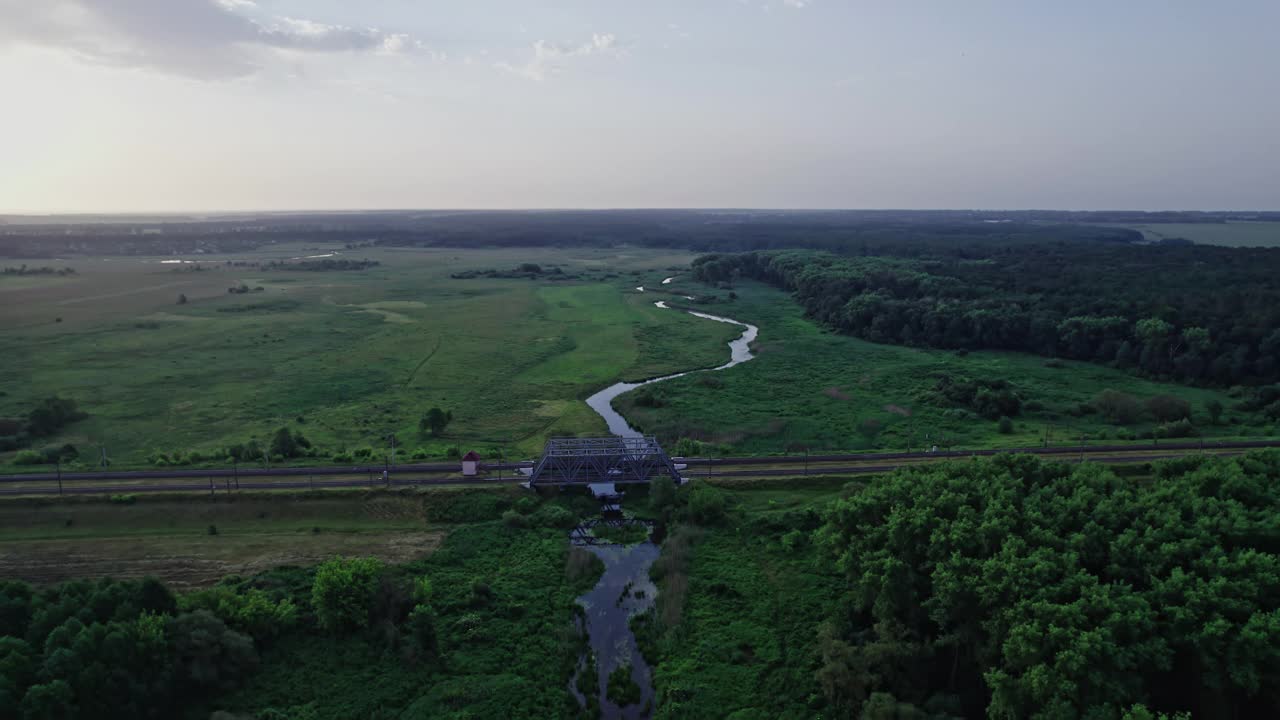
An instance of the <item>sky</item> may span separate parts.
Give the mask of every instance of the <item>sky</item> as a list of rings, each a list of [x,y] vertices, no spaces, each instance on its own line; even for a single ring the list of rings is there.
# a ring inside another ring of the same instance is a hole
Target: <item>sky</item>
[[[439,208],[607,208],[646,207],[1097,209],[1280,209],[1280,1],[1071,0],[360,0],[0,0],[0,213]]]

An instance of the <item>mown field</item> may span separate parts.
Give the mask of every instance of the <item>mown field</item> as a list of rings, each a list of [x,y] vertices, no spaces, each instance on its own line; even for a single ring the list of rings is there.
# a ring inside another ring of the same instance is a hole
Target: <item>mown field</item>
[[[605,424],[580,401],[606,384],[721,363],[734,328],[655,308],[651,296],[634,290],[640,283],[655,285],[692,258],[682,253],[593,249],[441,250],[357,249],[342,255],[379,261],[379,266],[357,271],[287,272],[225,262],[258,263],[332,252],[334,248],[300,246],[219,258],[199,273],[152,258],[113,257],[49,262],[78,270],[74,276],[28,276],[0,284],[0,417],[22,417],[39,399],[55,395],[76,400],[89,417],[37,446],[74,444],[87,460],[104,444],[115,468],[143,466],[155,452],[216,454],[233,443],[268,444],[272,431],[286,425],[302,433],[328,457],[332,453],[370,446],[382,458],[394,432],[404,460],[419,449],[419,456],[444,457],[448,448],[533,455],[547,436],[602,432]],[[579,279],[559,282],[524,279],[451,279],[450,274],[472,270],[509,270],[522,262],[557,268]],[[454,418],[440,438],[421,433],[417,424],[429,407],[451,410]],[[12,466],[13,453],[0,454],[0,467]],[[244,295],[227,292],[241,283],[252,290]]]
[[[644,390],[624,395],[615,403],[635,426],[671,441],[684,436],[712,443],[712,452],[757,453],[809,450],[917,449],[1037,446],[1047,441],[1056,444],[1137,440],[1155,428],[1150,420],[1119,428],[1097,413],[1079,414],[1079,406],[1110,388],[1141,398],[1170,394],[1191,403],[1195,430],[1205,437],[1271,436],[1276,428],[1261,416],[1232,409],[1240,401],[1224,392],[1149,381],[1099,365],[1002,352],[961,353],[876,344],[827,331],[803,317],[801,309],[783,292],[757,283],[741,282],[735,287],[736,300],[709,306],[711,311],[760,326],[755,360],[714,375],[696,374],[665,382],[651,389],[657,403],[645,405]],[[941,377],[1009,381],[1024,402],[1008,434],[1001,433],[998,423],[959,408],[925,399]],[[670,286],[673,292],[698,295],[707,288],[680,277]],[[1217,425],[1211,423],[1204,406],[1214,399],[1227,408]]]
[[[177,591],[209,586],[229,575],[252,575],[282,566],[310,566],[336,555],[374,556],[392,562],[406,562],[424,556],[438,546],[445,533],[443,526],[429,522],[422,500],[409,496],[347,493],[339,497],[315,498],[287,495],[211,499],[199,497],[113,501],[65,502],[11,501],[0,504],[0,577],[44,584],[84,577],[138,578],[155,576]]]

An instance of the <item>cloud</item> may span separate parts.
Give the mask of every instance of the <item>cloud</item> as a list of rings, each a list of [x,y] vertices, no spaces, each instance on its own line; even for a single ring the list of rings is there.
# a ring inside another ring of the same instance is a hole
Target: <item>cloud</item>
[[[314,53],[362,52],[395,53],[418,47],[408,36],[372,29],[323,24],[304,19],[264,16],[253,0],[0,0],[0,48],[8,44],[36,45],[64,50],[87,62],[123,67],[142,68],[202,79],[224,79],[250,75],[277,56],[291,52]]]
[[[533,56],[523,65],[514,65],[504,62],[495,63],[496,68],[537,81],[544,81],[547,77],[560,73],[566,60],[594,55],[619,55],[623,52],[614,34],[608,33],[601,34],[597,33],[588,41],[578,46],[570,46],[539,40],[533,44]]]

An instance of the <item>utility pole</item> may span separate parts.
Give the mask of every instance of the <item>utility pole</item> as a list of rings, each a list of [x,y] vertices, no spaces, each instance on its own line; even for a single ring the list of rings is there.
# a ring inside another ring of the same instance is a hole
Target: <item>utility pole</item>
[[[61,496],[63,493],[63,488],[61,476],[60,465],[60,457],[58,457],[56,461],[57,473],[57,478],[59,489],[59,495]]]

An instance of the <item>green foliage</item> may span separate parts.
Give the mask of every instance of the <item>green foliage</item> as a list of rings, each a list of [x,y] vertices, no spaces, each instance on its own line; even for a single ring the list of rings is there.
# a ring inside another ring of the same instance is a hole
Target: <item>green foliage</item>
[[[12,461],[16,465],[36,465],[45,464],[47,460],[44,454],[30,450],[21,450],[17,452]]]
[[[188,689],[200,692],[208,690],[226,691],[235,687],[257,666],[258,658],[252,640],[246,635],[231,630],[219,619],[207,610],[197,610],[169,620],[166,630],[173,648],[175,666],[179,677],[185,678]]]
[[[699,525],[708,526],[719,524],[724,520],[727,510],[727,499],[722,491],[700,480],[695,480],[680,489],[685,497],[688,516],[695,523]]]
[[[234,630],[248,635],[261,645],[293,629],[298,624],[298,607],[289,597],[274,599],[263,590],[256,588],[238,588],[225,585],[219,585],[212,588],[183,596],[178,604],[181,609],[188,612],[198,610],[208,611]]]
[[[1224,410],[1223,404],[1216,399],[1209,399],[1204,405],[1206,413],[1209,415],[1211,423],[1215,425],[1219,423],[1221,417]]]
[[[433,407],[419,420],[419,429],[422,433],[428,431],[434,436],[440,436],[453,418],[452,412],[444,410],[438,407]]]
[[[1154,484],[1134,483],[1098,466],[1049,465],[1031,457],[1007,457],[899,471],[836,503],[818,536],[822,552],[847,576],[849,613],[834,613],[823,634],[821,677],[829,703],[850,712],[865,709],[876,691],[920,707],[957,697],[966,716],[1025,717],[1114,716],[1137,703],[1203,712],[1208,706],[1245,716],[1280,699],[1280,645],[1265,639],[1280,631],[1280,561],[1271,528],[1280,502],[1280,453],[1266,451],[1235,459],[1191,458],[1157,467]]]
[[[632,667],[630,663],[618,665],[608,676],[606,694],[609,701],[620,707],[636,704],[641,700],[641,690],[632,677]]]
[[[651,483],[649,487],[649,501],[651,509],[657,513],[661,514],[676,504],[677,490],[674,482],[667,482],[664,480]]]
[[[343,632],[368,626],[379,581],[384,569],[382,562],[375,558],[351,558],[337,557],[322,564],[317,568],[311,596],[312,605],[318,622],[321,628],[331,632]]]
[[[1007,416],[1001,416],[998,422],[998,431],[1000,434],[1007,435],[1012,434],[1014,430],[1014,422]]]
[[[680,438],[676,444],[674,450],[674,455],[678,457],[696,457],[700,455],[704,452],[703,445],[700,441],[685,437],[687,438]]]
[[[276,431],[271,440],[269,452],[271,456],[287,459],[305,455],[305,451],[311,448],[311,443],[299,432],[294,432],[286,427],[281,427]]]
[[[1138,399],[1131,395],[1111,389],[1107,389],[1098,394],[1092,401],[1092,406],[1113,424],[1128,425],[1138,422],[1143,417],[1143,408]]]
[[[1108,364],[1195,384],[1229,385],[1249,381],[1274,382],[1280,375],[1268,319],[1280,296],[1271,285],[1276,259],[1259,252],[1233,252],[1195,246],[1165,247],[1153,254],[1123,243],[1082,243],[975,245],[927,240],[878,244],[873,254],[865,244],[858,256],[792,250],[704,256],[693,261],[695,278],[713,284],[738,274],[788,289],[814,320],[874,342],[956,349],[1013,350]],[[1222,286],[1238,292],[1229,306],[1218,301]],[[1211,269],[1203,262],[1189,262],[1191,258],[1216,257],[1224,264]],[[1157,276],[1160,282],[1138,281]]]
[[[53,396],[42,400],[27,416],[27,432],[34,437],[41,437],[55,434],[67,425],[87,418],[88,414],[79,410],[76,401]]]

